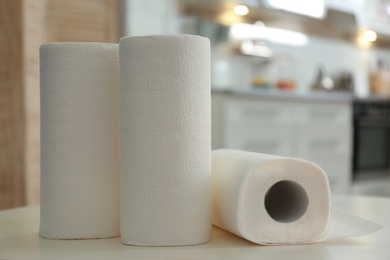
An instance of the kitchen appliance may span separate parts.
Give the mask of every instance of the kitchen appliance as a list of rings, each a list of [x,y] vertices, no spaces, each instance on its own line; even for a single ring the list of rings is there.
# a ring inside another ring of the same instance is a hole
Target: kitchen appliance
[[[353,173],[354,179],[362,178],[375,177],[381,175],[389,175],[390,171],[390,116],[390,102],[381,100],[371,101],[373,100],[367,100],[363,101],[355,101],[354,106],[354,142]]]

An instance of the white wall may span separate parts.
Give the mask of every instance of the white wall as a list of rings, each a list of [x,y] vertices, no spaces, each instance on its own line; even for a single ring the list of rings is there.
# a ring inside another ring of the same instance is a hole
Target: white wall
[[[315,78],[317,71],[320,66],[324,67],[326,72],[332,76],[341,71],[350,71],[354,74],[355,90],[356,95],[364,95],[368,94],[369,88],[369,77],[370,69],[375,68],[376,59],[378,55],[388,55],[389,50],[367,49],[363,49],[350,42],[338,40],[309,36],[309,43],[305,46],[291,46],[273,43],[266,43],[271,48],[275,54],[289,54],[295,59],[292,67],[295,75],[297,92],[305,92],[309,90],[311,84]],[[220,44],[213,46],[213,58],[212,62],[213,66],[213,73],[212,82],[214,87],[227,88],[225,87],[240,88],[250,88],[250,82],[252,74],[252,64],[255,58],[240,55],[229,50],[228,44]],[[269,77],[272,82],[276,77],[275,66],[271,61],[269,68]],[[227,69],[224,71],[218,70],[218,65],[222,62],[226,62]],[[226,82],[228,78],[230,82]]]
[[[390,49],[361,49],[351,42],[313,36],[309,36],[309,43],[305,46],[291,46],[274,43],[266,43],[272,49],[275,54],[290,54],[294,60],[292,70],[295,76],[297,92],[305,92],[309,90],[320,66],[324,67],[326,72],[332,76],[343,70],[353,72],[355,87],[355,94],[363,96],[369,94],[369,71],[375,67],[377,57],[385,55],[390,56]],[[177,0],[120,0],[119,5],[121,21],[121,36],[145,35],[158,34],[197,33],[196,22],[197,18],[192,17],[182,17],[178,15]],[[217,88],[251,88],[251,78],[253,74],[253,64],[257,58],[240,55],[232,51],[227,43],[216,42],[210,36],[212,43],[212,87]],[[267,74],[271,82],[277,79],[275,63],[271,61]],[[209,27],[203,26],[203,31]]]
[[[129,36],[155,35],[164,34],[174,34],[178,32],[177,25],[177,5],[176,0],[120,0],[118,6],[119,6],[120,20],[120,37]]]

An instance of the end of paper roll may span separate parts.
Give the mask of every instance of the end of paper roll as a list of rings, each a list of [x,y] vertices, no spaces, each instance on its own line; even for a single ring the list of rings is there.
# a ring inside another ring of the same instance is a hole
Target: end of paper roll
[[[298,183],[294,181],[288,180],[283,180],[276,183],[269,188],[265,196],[264,201],[265,208],[271,218],[278,222],[283,223],[289,223],[293,222],[297,220],[304,215],[307,210],[309,203],[309,199],[307,194],[304,188]]]
[[[381,225],[346,213],[330,206],[330,193],[328,180],[324,171],[314,163],[300,159],[226,149],[213,151],[212,156],[213,168],[212,172],[213,202],[213,224],[255,243],[260,244],[301,244],[334,239],[367,235],[380,229]]]
[[[213,224],[218,226],[257,244],[296,244],[316,241],[324,236],[328,230],[330,210],[330,194],[328,181],[325,172],[313,163],[299,159],[233,150],[218,150],[213,152],[212,158],[213,168],[212,174],[213,178]]]

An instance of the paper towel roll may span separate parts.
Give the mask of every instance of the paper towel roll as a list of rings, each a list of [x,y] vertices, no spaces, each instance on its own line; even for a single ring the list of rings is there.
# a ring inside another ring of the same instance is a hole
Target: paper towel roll
[[[41,105],[41,212],[40,233],[42,237],[53,239],[81,239],[114,237],[119,235],[119,67],[118,44],[96,43],[49,43],[41,46],[40,51]]]
[[[210,86],[210,44],[208,39],[199,36],[181,35],[173,36],[152,36],[123,38],[120,40],[121,94],[121,239],[124,244],[151,246],[171,246],[201,244],[211,239],[211,189],[211,109]]]
[[[262,244],[290,244],[309,243],[314,241],[362,235],[370,233],[379,229],[381,225],[337,211],[330,215],[331,209],[329,199],[330,190],[325,172],[315,164],[300,159],[232,150],[215,150],[212,154],[213,224],[255,243]]]

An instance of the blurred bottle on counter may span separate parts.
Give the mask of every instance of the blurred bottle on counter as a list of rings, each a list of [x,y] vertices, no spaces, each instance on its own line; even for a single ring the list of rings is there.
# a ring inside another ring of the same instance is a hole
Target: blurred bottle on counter
[[[279,55],[275,57],[276,74],[275,87],[282,90],[294,90],[296,86],[295,73],[295,63],[293,55],[289,55],[285,54],[287,55]]]
[[[269,89],[271,86],[269,78],[269,69],[270,61],[266,59],[256,59],[252,64],[252,77],[251,82],[253,87],[259,89]]]
[[[318,68],[317,75],[311,86],[311,89],[317,91],[319,90],[324,91],[330,91],[334,89],[334,83],[332,79],[328,76],[325,73],[325,71],[323,67],[321,66]]]
[[[336,91],[353,92],[355,84],[354,86],[355,81],[354,80],[353,73],[349,71],[340,71],[335,80],[335,84],[334,88]]]
[[[331,77],[326,73],[324,67],[320,66],[317,71],[317,75],[315,79],[311,85],[311,89],[315,91],[322,91],[345,92],[354,92],[354,81],[353,72],[346,70],[342,70],[337,72]]]
[[[259,57],[256,58],[255,62],[252,63],[252,76],[251,83],[254,88],[268,89],[275,88],[281,90],[294,90],[296,86],[295,73],[295,66],[294,57],[289,54],[277,54],[270,58],[265,58],[259,59]]]
[[[382,58],[378,58],[376,68],[371,72],[370,79],[370,93],[376,95],[384,96],[389,97],[390,95],[390,69],[388,65],[389,64],[385,64],[385,60]]]

